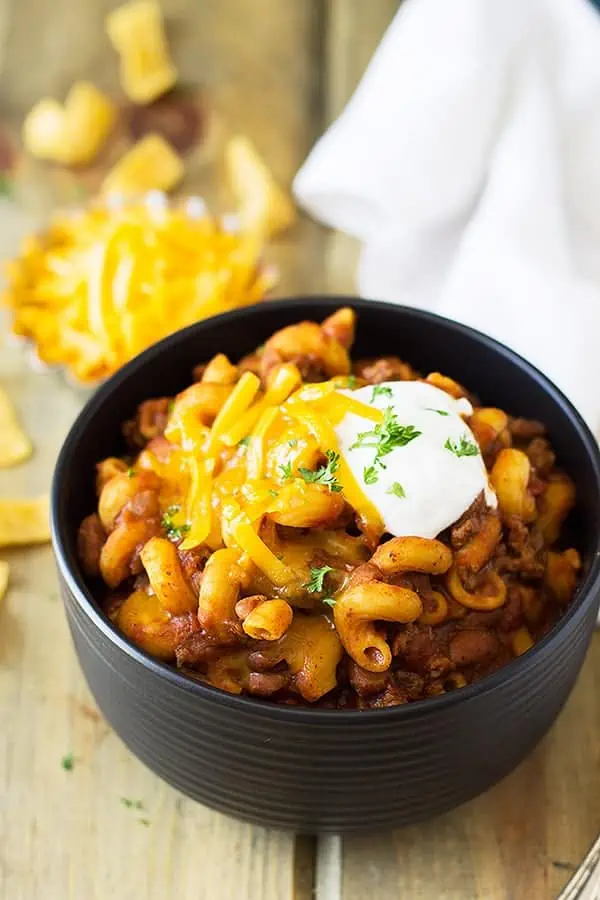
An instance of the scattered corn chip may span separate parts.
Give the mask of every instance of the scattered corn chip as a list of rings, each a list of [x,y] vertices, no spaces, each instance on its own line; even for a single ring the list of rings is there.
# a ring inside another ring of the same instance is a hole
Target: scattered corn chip
[[[192,216],[185,208],[164,204],[157,213],[152,206],[138,201],[114,209],[96,205],[76,215],[55,214],[46,233],[25,240],[20,257],[6,266],[7,289],[2,299],[13,311],[13,331],[32,340],[42,362],[67,366],[76,379],[90,384],[108,376],[127,360],[170,333],[206,317],[260,301],[276,281],[273,270],[261,264],[263,243],[257,234],[239,234],[227,230],[208,214]]]
[[[0,468],[9,467],[25,460],[31,455],[32,449],[31,443],[19,424],[13,407],[5,391],[0,388]]]
[[[3,600],[7,590],[9,578],[9,564],[5,561],[0,561],[0,602]]]
[[[30,111],[23,125],[23,141],[26,148],[33,156],[67,165],[79,165],[91,162],[104,144],[114,124],[116,117],[116,108],[108,98],[90,82],[77,82],[71,88],[63,106],[53,98],[42,99]]]
[[[93,160],[105,142],[115,123],[117,115],[116,105],[90,82],[77,82],[71,88],[65,102],[65,113],[71,146],[71,163],[86,164]]]
[[[49,514],[49,499],[47,494],[33,499],[0,499],[0,546],[24,545],[46,542],[50,540]]]
[[[152,190],[168,191],[177,185],[183,177],[184,171],[183,162],[166,140],[158,134],[148,134],[130,149],[115,165],[105,178],[102,188],[104,193],[117,193],[131,196],[139,195]]]
[[[170,58],[164,32],[164,25],[161,10],[156,0],[132,0],[108,14],[106,21],[106,29],[111,42],[121,58],[121,82],[126,95],[135,103],[148,104],[172,88],[177,81],[177,72]]]
[[[237,201],[241,223],[245,229],[269,236],[279,233],[289,227],[295,219],[296,211],[292,201],[286,192],[277,184],[268,168],[249,139],[240,135],[230,139],[225,150],[225,159],[228,178]]]
[[[36,103],[27,116],[24,123],[22,132],[24,147],[35,157],[68,164],[70,151],[68,143],[64,109],[57,100],[50,98],[45,98]]]

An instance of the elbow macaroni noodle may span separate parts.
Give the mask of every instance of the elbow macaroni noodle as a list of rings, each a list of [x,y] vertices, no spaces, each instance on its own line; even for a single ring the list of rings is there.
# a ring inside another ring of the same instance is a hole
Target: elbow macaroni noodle
[[[386,536],[378,513],[340,455],[333,426],[350,411],[366,418],[369,429],[382,423],[381,411],[335,389],[420,376],[395,356],[351,363],[349,352],[354,336],[354,312],[344,307],[321,324],[306,321],[279,330],[257,351],[237,364],[221,353],[195,371],[199,379],[171,400],[148,401],[126,427],[133,453],[100,461],[96,472],[97,508],[81,525],[82,560],[90,577],[100,576],[107,588],[106,609],[118,628],[141,649],[227,692],[253,694],[276,702],[364,709],[388,706],[461,688],[528,650],[557,620],[575,593],[581,561],[577,550],[557,547],[564,521],[575,502],[574,482],[554,464],[554,456],[537,423],[513,419],[503,409],[476,406],[469,420],[498,500],[498,509],[487,508],[482,494],[458,522],[434,539]],[[466,388],[436,371],[424,380],[458,398],[468,396]]]

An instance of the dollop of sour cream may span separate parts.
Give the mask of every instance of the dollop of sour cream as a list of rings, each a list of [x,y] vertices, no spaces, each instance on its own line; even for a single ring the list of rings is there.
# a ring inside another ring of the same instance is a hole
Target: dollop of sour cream
[[[377,510],[388,532],[395,536],[437,537],[443,530],[458,520],[483,490],[488,506],[496,508],[496,496],[489,484],[486,468],[474,436],[463,417],[471,415],[474,410],[467,399],[456,399],[432,385],[418,381],[388,382],[387,383],[341,392],[385,412],[385,420],[381,427],[353,413],[347,414],[335,428],[341,453],[365,494]]]

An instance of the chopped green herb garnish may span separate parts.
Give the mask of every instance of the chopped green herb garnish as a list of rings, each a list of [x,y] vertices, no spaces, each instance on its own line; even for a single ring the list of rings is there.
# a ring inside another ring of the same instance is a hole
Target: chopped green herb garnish
[[[275,498],[279,496],[279,492],[275,490],[271,489],[269,489],[268,492],[270,496],[275,497]]]
[[[363,477],[365,484],[370,485],[375,484],[378,480],[379,476],[375,465],[364,467]]]
[[[256,348],[256,352],[259,353],[260,353],[264,352],[265,348],[265,344],[263,343]]]
[[[386,492],[386,494],[390,494],[395,496],[399,498],[405,498],[406,496],[405,492],[402,486],[398,481],[394,481],[390,486]]]
[[[327,464],[319,467],[316,471],[312,471],[306,468],[299,468],[299,472],[305,482],[321,484],[329,488],[330,492],[342,492],[342,487],[334,476],[339,467],[339,454],[331,450],[326,450]]]
[[[186,524],[178,525],[173,521],[175,516],[180,512],[180,505],[173,505],[168,508],[163,516],[161,523],[167,534],[167,537],[172,540],[179,540],[187,535],[190,530],[190,525]]]
[[[128,477],[130,478],[134,477],[135,473],[135,471],[131,466],[127,471]]]
[[[171,414],[175,406],[175,402],[172,398],[168,404],[167,410],[168,414]]]
[[[293,478],[292,465],[289,461],[287,463],[281,464],[278,467],[279,470],[281,470],[281,477],[285,480],[290,480]]]
[[[137,810],[143,810],[144,806],[143,802],[139,800],[135,801],[125,797],[121,797],[121,804],[127,808],[133,808]]]
[[[331,608],[335,607],[336,603],[336,599],[329,597],[325,598],[321,601],[321,602],[331,607]]]
[[[288,446],[292,448],[296,447],[298,443],[298,440],[296,439],[292,439],[288,441]]]
[[[384,420],[371,431],[359,433],[356,441],[349,450],[365,447],[374,447],[376,451],[373,466],[379,465],[383,469],[387,468],[381,459],[395,449],[406,445],[421,435],[421,432],[412,425],[401,425],[398,421],[397,416],[393,411],[393,407],[388,407],[384,412]]]
[[[311,567],[310,574],[310,579],[308,583],[304,585],[304,586],[309,593],[316,593],[324,590],[324,580],[327,574],[333,570],[332,566],[325,565],[325,566],[318,568]]]
[[[146,818],[141,818],[140,820],[139,818],[139,823],[145,826],[148,826],[152,823]]]
[[[247,448],[250,442],[250,435],[248,435],[244,437],[238,442],[238,446],[241,447]]]
[[[378,396],[383,396],[392,397],[393,395],[392,389],[388,386],[384,385],[374,385],[373,390],[370,402],[373,403]]]
[[[478,456],[479,452],[477,445],[468,438],[467,435],[462,435],[459,442],[453,442],[449,437],[445,443],[444,447],[458,457]]]
[[[434,408],[425,408],[426,411],[431,411],[436,413],[441,416],[447,416],[450,414],[446,411]]]
[[[67,771],[71,771],[74,766],[74,753],[69,753],[62,757],[61,764],[62,768]]]
[[[358,377],[353,374],[352,374],[347,377],[347,384],[348,388],[352,390],[356,388],[357,384],[357,378]]]

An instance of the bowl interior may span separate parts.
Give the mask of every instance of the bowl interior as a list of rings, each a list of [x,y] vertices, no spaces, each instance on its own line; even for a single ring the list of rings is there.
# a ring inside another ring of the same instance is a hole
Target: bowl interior
[[[583,554],[585,576],[598,559],[600,526],[600,468],[597,444],[581,419],[561,393],[533,367],[501,345],[456,323],[413,309],[351,298],[315,298],[272,302],[229,313],[198,324],[172,336],[146,351],[109,380],[87,404],[65,442],[56,470],[53,491],[53,515],[56,547],[81,590],[90,597],[76,557],[75,541],[78,522],[95,508],[94,465],[106,456],[125,452],[120,423],[133,415],[137,404],[148,398],[175,394],[191,382],[191,368],[220,351],[236,360],[266,340],[277,329],[304,319],[322,319],[342,304],[352,305],[358,313],[357,337],[352,357],[396,354],[423,372],[439,371],[454,378],[476,393],[483,404],[501,407],[511,414],[538,419],[546,425],[560,464],[575,481],[577,489],[577,506],[569,518],[566,536]]]

